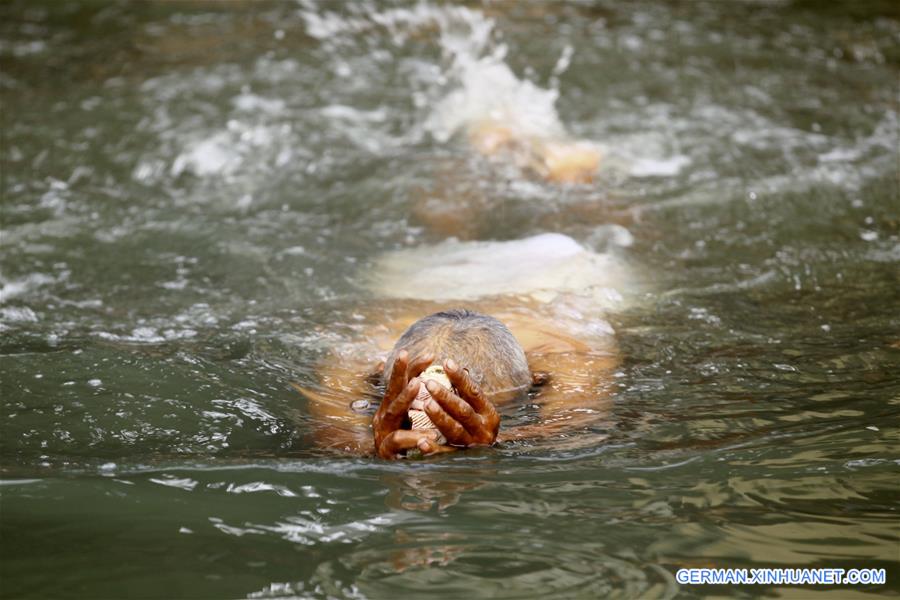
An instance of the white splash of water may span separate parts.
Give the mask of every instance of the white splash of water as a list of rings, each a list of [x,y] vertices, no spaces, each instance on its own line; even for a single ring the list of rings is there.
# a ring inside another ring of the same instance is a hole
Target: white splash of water
[[[683,168],[691,163],[690,157],[682,155],[678,155],[663,159],[645,158],[637,158],[630,164],[630,174],[637,177],[662,176],[673,176],[678,174]]]
[[[35,312],[28,307],[0,307],[0,322],[37,322],[39,319]]]
[[[425,129],[439,141],[445,142],[456,133],[483,122],[501,123],[512,132],[515,137],[551,139],[564,137],[566,133],[555,106],[559,93],[554,87],[544,88],[531,81],[517,77],[505,60],[508,46],[501,43],[491,44],[495,22],[476,11],[460,11],[453,14],[459,19],[459,23],[448,23],[441,29],[440,42],[443,52],[453,61],[445,74],[450,89],[435,105],[425,122]],[[572,51],[568,46],[554,72],[564,70],[570,63]]]
[[[224,132],[219,132],[207,138],[198,140],[190,144],[188,148],[176,157],[171,168],[171,175],[177,176],[186,171],[190,171],[199,176],[206,176],[233,172],[240,164],[239,156],[232,151],[228,134]]]
[[[0,303],[6,303],[11,299],[25,294],[41,286],[57,282],[58,279],[42,273],[33,273],[18,279],[8,281],[0,274]]]
[[[351,15],[339,15],[322,10],[321,6],[311,2],[302,2],[301,16],[305,19],[307,33],[325,43],[336,44],[344,39],[371,31],[386,30],[395,46],[403,45],[413,34],[433,27],[437,29],[437,42],[447,63],[438,69],[420,69],[416,75],[424,80],[419,82],[427,88],[423,98],[420,91],[412,91],[415,104],[428,110],[422,125],[426,133],[443,143],[467,128],[487,121],[500,122],[517,137],[550,139],[564,137],[566,133],[555,107],[559,93],[554,85],[544,88],[531,81],[517,77],[506,62],[507,46],[495,41],[495,21],[479,11],[460,6],[432,6],[424,2],[411,7],[380,10],[370,4],[357,4]],[[575,50],[567,45],[552,73],[553,80],[568,68]]]
[[[186,142],[186,148],[175,158],[170,169],[171,175],[177,176],[184,172],[191,172],[200,177],[234,174],[242,168],[247,168],[247,163],[257,163],[260,155],[267,156],[271,155],[275,140],[290,133],[290,124],[270,125],[252,123],[234,119],[228,121],[226,128]],[[265,167],[265,163],[257,166]]]
[[[283,100],[275,98],[267,98],[245,91],[231,99],[232,103],[237,110],[249,113],[262,112],[277,115],[285,112],[286,104]]]

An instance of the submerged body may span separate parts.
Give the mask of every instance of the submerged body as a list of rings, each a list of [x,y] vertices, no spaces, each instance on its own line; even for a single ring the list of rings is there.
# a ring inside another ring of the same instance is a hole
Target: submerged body
[[[601,154],[595,145],[586,141],[574,140],[562,135],[555,137],[536,136],[517,131],[504,123],[491,120],[486,120],[468,127],[468,139],[473,148],[483,155],[502,159],[513,163],[523,170],[550,182],[566,184],[587,184],[592,182],[600,164]]]
[[[318,439],[323,446],[358,452],[373,452],[370,412],[350,410],[350,404],[364,398],[376,399],[390,384],[392,366],[401,350],[408,350],[410,364],[430,352],[436,365],[449,359],[474,373],[483,394],[501,413],[527,396],[531,387],[541,415],[537,423],[501,430],[499,440],[553,435],[603,420],[609,401],[605,385],[618,363],[613,332],[603,315],[622,301],[617,289],[626,281],[626,271],[613,257],[588,251],[566,235],[546,234],[509,242],[446,242],[436,246],[393,252],[380,257],[372,267],[368,287],[380,299],[379,310],[365,313],[356,340],[336,350],[320,369],[321,390],[303,390],[321,424]],[[508,330],[523,354],[526,376],[519,374],[507,382],[485,376],[487,364],[493,359],[477,344],[459,344],[442,347],[433,336],[414,346],[408,343],[410,328],[430,314],[462,307],[471,313],[495,319]]]

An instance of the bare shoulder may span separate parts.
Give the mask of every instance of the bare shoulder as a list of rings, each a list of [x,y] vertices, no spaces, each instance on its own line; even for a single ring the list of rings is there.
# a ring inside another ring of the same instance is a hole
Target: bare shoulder
[[[526,354],[540,353],[544,354],[565,353],[581,353],[590,352],[591,346],[559,329],[552,321],[536,318],[533,314],[529,315],[515,312],[496,314],[497,318],[504,322],[519,342]]]

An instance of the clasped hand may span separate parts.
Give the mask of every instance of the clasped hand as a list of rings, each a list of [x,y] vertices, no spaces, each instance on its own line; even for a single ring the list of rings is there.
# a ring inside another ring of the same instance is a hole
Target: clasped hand
[[[437,443],[438,435],[435,430],[413,430],[401,429],[410,406],[417,396],[423,383],[418,377],[434,360],[433,355],[424,355],[411,361],[406,351],[401,351],[395,360],[390,379],[387,383],[384,396],[372,422],[376,454],[383,459],[396,459],[408,450],[417,448],[425,455],[451,451],[460,448],[493,444],[499,431],[500,418],[495,408],[469,374],[452,360],[445,361],[444,370],[456,393],[435,381],[424,382],[432,398],[425,403],[424,411],[447,441],[447,445]]]

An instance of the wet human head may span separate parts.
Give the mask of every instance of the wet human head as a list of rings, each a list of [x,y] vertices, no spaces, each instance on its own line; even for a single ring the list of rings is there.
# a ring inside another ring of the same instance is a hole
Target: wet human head
[[[485,394],[495,394],[523,390],[531,384],[532,378],[523,349],[507,327],[496,318],[464,309],[454,309],[436,313],[418,320],[403,333],[387,358],[384,371],[384,380],[389,381],[395,360],[400,351],[406,350],[411,358],[431,353],[434,357],[434,364],[441,364],[449,358],[466,369]]]

